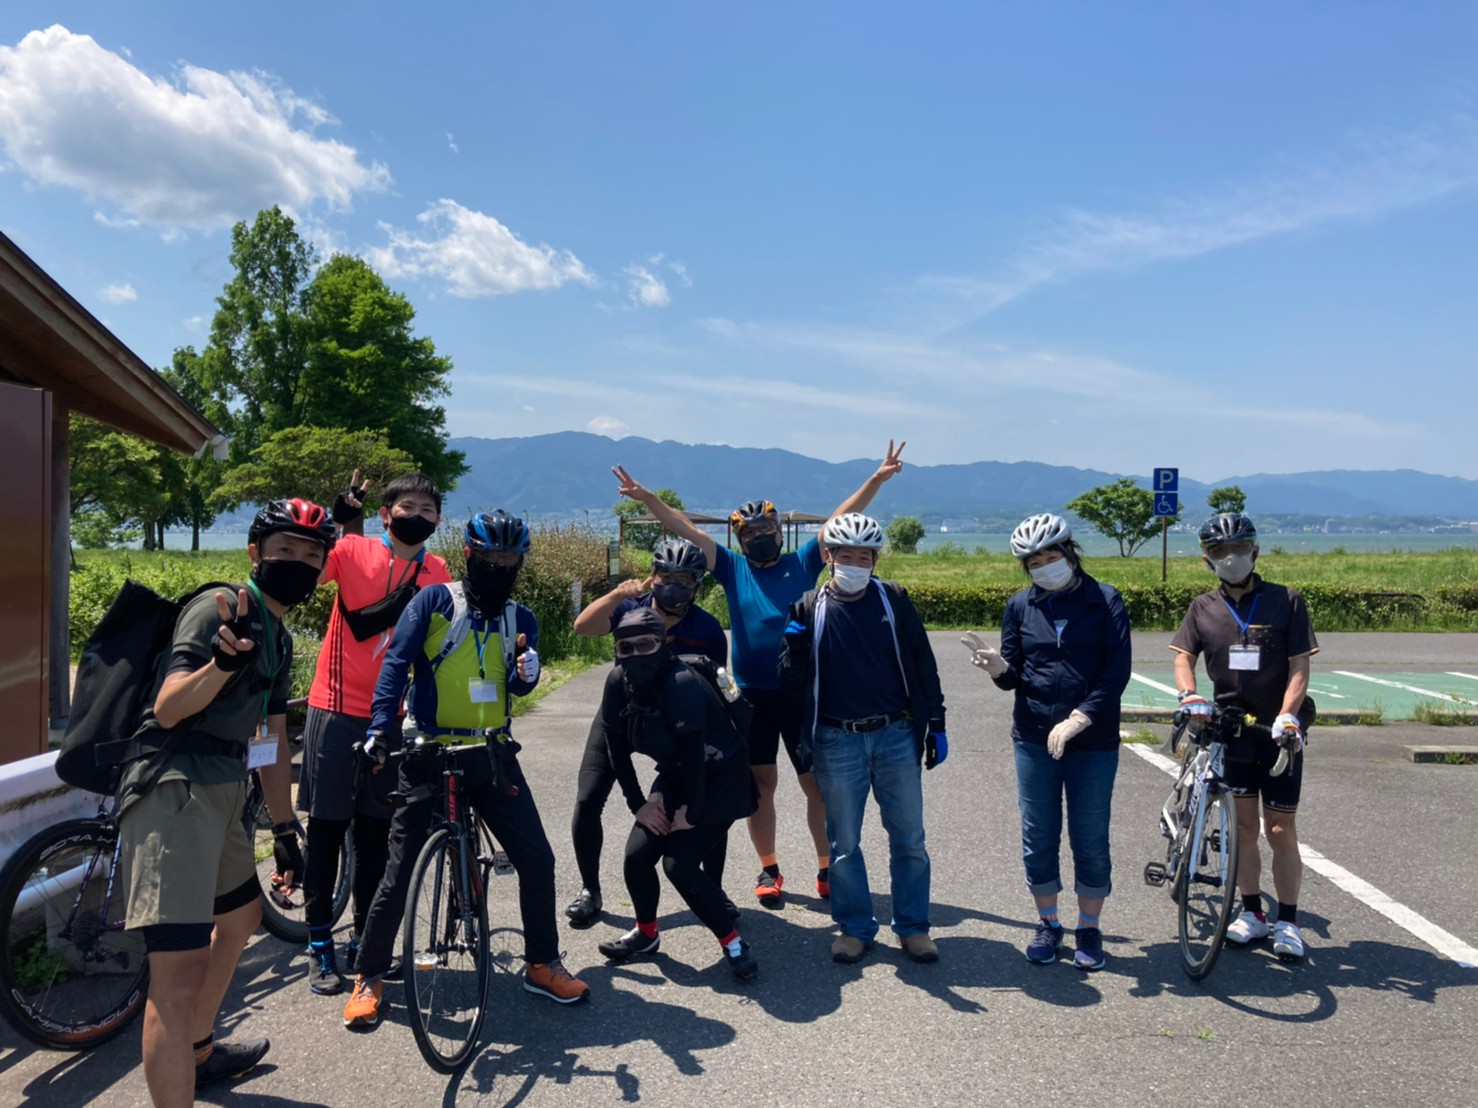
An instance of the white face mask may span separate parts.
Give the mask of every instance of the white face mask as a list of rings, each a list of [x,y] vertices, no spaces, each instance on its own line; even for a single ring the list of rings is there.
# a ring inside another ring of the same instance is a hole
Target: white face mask
[[[857,593],[865,588],[872,575],[871,567],[836,564],[832,564],[832,577],[838,591],[847,594]]]
[[[1220,580],[1232,584],[1237,584],[1247,579],[1253,571],[1255,560],[1254,556],[1249,554],[1235,554],[1211,560],[1211,567]]]
[[[1050,592],[1060,591],[1069,585],[1073,579],[1075,571],[1071,563],[1065,557],[1044,564],[1030,570],[1030,576],[1034,583],[1043,589]]]

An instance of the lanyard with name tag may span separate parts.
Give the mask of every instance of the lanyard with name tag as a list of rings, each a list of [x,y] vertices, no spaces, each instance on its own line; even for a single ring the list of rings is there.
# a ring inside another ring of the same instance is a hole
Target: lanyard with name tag
[[[495,704],[500,701],[498,682],[469,678],[469,701],[474,704]]]
[[[1230,646],[1228,653],[1228,661],[1229,669],[1235,671],[1257,671],[1260,667],[1260,648],[1256,646]]]
[[[277,762],[279,739],[277,735],[268,731],[267,725],[264,721],[249,741],[247,756],[247,766],[250,771],[273,765]]]

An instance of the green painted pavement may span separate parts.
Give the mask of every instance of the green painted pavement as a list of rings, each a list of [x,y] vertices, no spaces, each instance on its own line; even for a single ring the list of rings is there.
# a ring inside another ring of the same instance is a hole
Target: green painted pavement
[[[1378,708],[1386,720],[1414,719],[1418,703],[1449,710],[1478,711],[1478,671],[1403,673],[1380,671],[1363,672],[1357,668],[1337,671],[1316,670],[1311,677],[1310,692],[1322,709],[1353,710],[1367,711]],[[1127,707],[1169,708],[1176,704],[1174,675],[1170,671],[1146,670],[1135,672],[1120,702]]]

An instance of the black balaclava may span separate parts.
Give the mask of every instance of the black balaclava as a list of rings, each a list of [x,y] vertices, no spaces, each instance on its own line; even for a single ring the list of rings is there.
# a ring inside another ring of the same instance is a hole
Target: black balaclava
[[[667,638],[667,629],[660,615],[650,607],[632,609],[621,619],[614,632],[614,641],[645,636],[656,636],[663,644],[654,654],[636,655],[617,659],[633,703],[650,703],[672,665],[673,657]]]
[[[504,606],[511,596],[521,565],[512,567],[495,566],[474,556],[468,556],[464,573],[463,587],[469,603],[476,610],[489,619],[501,616]]]

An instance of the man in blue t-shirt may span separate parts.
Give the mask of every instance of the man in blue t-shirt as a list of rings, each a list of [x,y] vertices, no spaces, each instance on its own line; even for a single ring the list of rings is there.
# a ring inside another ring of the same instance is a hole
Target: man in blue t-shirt
[[[728,665],[728,643],[719,621],[695,602],[708,564],[698,546],[682,538],[666,537],[653,550],[653,574],[644,580],[626,580],[582,609],[573,628],[580,636],[595,637],[613,633],[624,615],[639,608],[651,608],[662,618],[670,651],[676,655],[706,655],[718,668]],[[573,927],[587,927],[595,921],[603,909],[599,864],[603,841],[602,813],[616,780],[602,715],[598,711],[591,725],[579,772],[572,833],[577,864],[582,880],[581,892],[564,910]],[[721,887],[727,840],[726,832],[703,863],[706,875]]]
[[[735,679],[755,709],[748,738],[751,764],[760,795],[758,810],[748,820],[750,835],[762,867],[754,890],[762,906],[780,908],[783,883],[776,852],[775,791],[778,783],[777,754],[782,738],[807,801],[807,819],[817,859],[816,891],[822,897],[829,897],[829,855],[824,806],[812,771],[810,751],[804,743],[800,704],[780,692],[777,670],[783,631],[791,605],[814,586],[823,566],[820,544],[814,537],[792,552],[783,552],[783,535],[776,507],[767,500],[751,501],[732,512],[731,523],[743,556],[726,549],[618,466],[613,468],[621,495],[640,501],[665,528],[700,547],[714,576],[724,588],[728,607]],[[865,510],[884,483],[902,469],[901,453],[906,443],[890,441],[886,456],[877,471],[833,512],[832,516]]]

